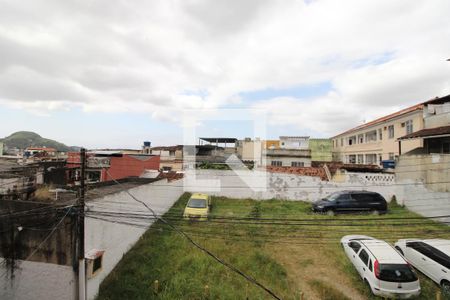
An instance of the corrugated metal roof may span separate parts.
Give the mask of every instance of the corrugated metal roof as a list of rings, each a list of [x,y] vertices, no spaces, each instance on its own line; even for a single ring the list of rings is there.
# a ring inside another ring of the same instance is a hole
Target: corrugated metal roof
[[[423,129],[404,136],[399,138],[398,140],[414,139],[419,138],[424,138],[434,136],[438,137],[439,136],[445,136],[450,135],[450,126],[444,126],[440,127],[426,129]]]

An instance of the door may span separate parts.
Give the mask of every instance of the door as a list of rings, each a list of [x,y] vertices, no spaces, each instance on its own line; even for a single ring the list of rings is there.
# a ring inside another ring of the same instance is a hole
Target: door
[[[370,259],[368,254],[366,250],[362,248],[358,255],[358,259],[355,260],[359,262],[358,263],[357,269],[362,278],[365,278],[367,274],[365,274],[369,271],[368,266],[368,264]]]
[[[355,241],[351,241],[348,243],[348,247],[345,247],[345,250],[347,255],[351,261],[355,266],[356,268],[356,263],[355,263],[358,253],[361,248],[361,244],[359,242]]]
[[[336,209],[337,211],[344,212],[354,211],[357,207],[356,205],[356,201],[351,198],[349,194],[341,194],[335,201]]]
[[[426,243],[423,243],[425,248],[427,249],[426,254],[428,261],[427,267],[429,268],[430,278],[434,280],[435,282],[440,283],[442,278],[448,278],[449,274],[448,266],[450,268],[450,257],[438,249]]]
[[[405,255],[406,258],[408,262],[409,262],[416,268],[427,276],[431,278],[433,277],[430,273],[430,268],[428,267],[429,263],[428,264],[429,259],[424,253],[426,254],[427,252],[426,248],[424,247],[424,243],[420,242],[406,242]]]

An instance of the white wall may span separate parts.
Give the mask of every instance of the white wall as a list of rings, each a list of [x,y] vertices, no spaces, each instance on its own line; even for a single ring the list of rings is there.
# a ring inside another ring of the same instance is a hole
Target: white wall
[[[347,182],[339,183],[325,181],[321,181],[319,177],[302,176],[280,173],[274,173],[258,171],[243,173],[239,177],[232,171],[210,170],[196,170],[196,181],[191,180],[194,175],[187,173],[187,178],[185,178],[185,190],[192,192],[207,192],[214,195],[235,198],[250,198],[262,200],[274,199],[313,201],[320,199],[333,192],[350,189],[355,190],[367,190],[377,192],[381,194],[389,201],[396,192],[395,186],[393,183],[393,175],[387,174],[378,174],[375,177],[373,173],[361,174],[349,174]],[[250,184],[254,189],[249,187],[246,182]]]
[[[15,276],[12,281],[9,276],[4,276],[0,278],[0,299],[40,300],[61,299],[75,299],[76,291],[76,282],[74,272],[72,267],[45,263],[26,261],[17,261],[19,267],[13,271]],[[3,264],[0,268],[0,274],[3,275],[6,270]]]
[[[87,285],[87,293],[88,299],[94,299],[98,292],[100,284],[103,280],[113,269],[123,256],[138,240],[146,230],[145,228],[139,228],[129,225],[119,224],[87,217],[86,220],[86,231],[85,250],[87,252],[93,249],[104,250],[103,263],[103,268],[96,276],[88,280]],[[129,192],[137,198],[141,200],[154,209],[157,214],[163,214],[173,205],[183,192],[181,180],[170,182],[163,180],[149,184],[143,185],[130,189]],[[138,203],[134,200],[125,192],[120,192],[102,197],[88,202],[87,205],[91,210],[102,211],[131,212],[138,212],[148,214],[149,212],[142,204]],[[142,223],[149,226],[153,221],[145,219]]]

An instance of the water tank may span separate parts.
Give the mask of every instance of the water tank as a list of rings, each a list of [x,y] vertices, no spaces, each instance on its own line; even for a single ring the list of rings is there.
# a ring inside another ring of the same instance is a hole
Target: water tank
[[[144,141],[143,145],[144,143],[144,147],[151,147],[151,142],[149,141]]]

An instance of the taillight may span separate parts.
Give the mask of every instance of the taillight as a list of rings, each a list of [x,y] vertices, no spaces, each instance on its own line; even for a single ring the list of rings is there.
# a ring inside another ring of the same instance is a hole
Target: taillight
[[[380,268],[378,260],[375,260],[374,265],[374,271],[376,278],[380,279]]]

